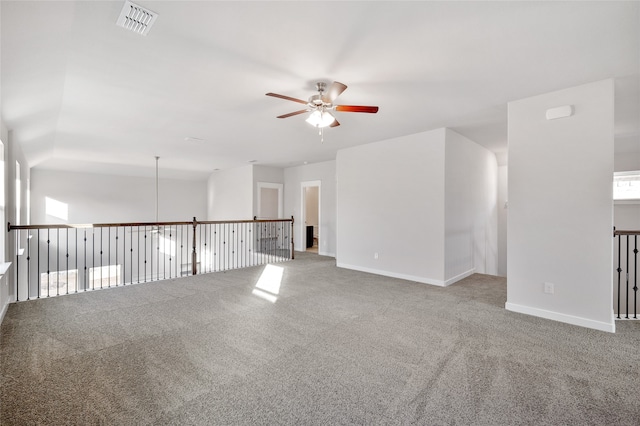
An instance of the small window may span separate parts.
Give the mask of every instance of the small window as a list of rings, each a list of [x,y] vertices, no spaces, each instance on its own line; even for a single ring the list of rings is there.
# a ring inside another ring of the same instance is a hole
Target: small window
[[[640,201],[640,171],[630,171],[626,172],[614,172],[613,195],[613,199],[616,201]]]

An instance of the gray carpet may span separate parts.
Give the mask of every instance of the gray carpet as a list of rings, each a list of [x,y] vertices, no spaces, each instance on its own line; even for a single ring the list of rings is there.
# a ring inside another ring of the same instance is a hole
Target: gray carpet
[[[264,267],[144,284],[10,305],[0,334],[1,379],[0,424],[207,424],[331,425],[354,424],[486,425],[640,425],[640,322],[618,322],[616,334],[604,333],[504,311],[506,280],[478,273],[446,289],[335,268],[335,259],[302,253],[293,261],[277,265],[285,269],[276,303],[259,298],[252,292]]]

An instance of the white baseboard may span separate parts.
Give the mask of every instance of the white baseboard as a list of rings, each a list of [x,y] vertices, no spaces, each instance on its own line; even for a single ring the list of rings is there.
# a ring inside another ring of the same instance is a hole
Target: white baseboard
[[[444,281],[444,286],[448,286],[469,276],[475,273],[475,268],[473,268],[469,270],[456,276],[451,278]]]
[[[589,319],[565,314],[532,307],[507,302],[504,309],[514,312],[535,316],[556,321],[607,332],[615,333],[615,322],[609,323]]]
[[[334,258],[336,257],[335,253],[323,252],[319,252],[318,254],[323,256],[334,257]]]
[[[423,283],[442,287],[446,286],[445,281],[423,277],[397,273],[389,271],[375,269],[341,263],[337,262],[337,267],[354,270],[385,276]]]
[[[8,300],[7,302],[5,302],[0,311],[0,325],[2,324],[3,320],[8,308],[9,304]]]

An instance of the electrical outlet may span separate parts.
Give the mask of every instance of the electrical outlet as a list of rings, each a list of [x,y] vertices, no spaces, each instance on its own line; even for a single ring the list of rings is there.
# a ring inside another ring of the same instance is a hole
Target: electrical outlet
[[[550,294],[554,294],[554,285],[553,283],[545,282],[544,285],[544,293]]]
[[[376,261],[379,257],[379,255],[376,251],[374,254],[374,259],[376,259]]]

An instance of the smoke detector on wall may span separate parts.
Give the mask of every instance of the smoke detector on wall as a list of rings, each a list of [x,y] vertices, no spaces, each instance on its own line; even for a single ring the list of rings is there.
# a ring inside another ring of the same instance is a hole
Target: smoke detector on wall
[[[128,0],[126,0],[122,10],[118,19],[116,25],[145,36],[147,35],[151,27],[157,18],[158,15],[152,11],[135,4]]]

